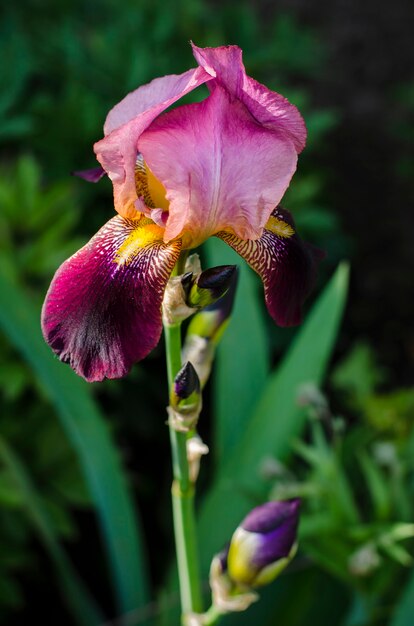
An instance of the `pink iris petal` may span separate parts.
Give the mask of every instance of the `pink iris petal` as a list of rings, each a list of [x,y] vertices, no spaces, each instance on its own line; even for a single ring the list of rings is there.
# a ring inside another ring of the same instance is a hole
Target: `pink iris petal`
[[[216,79],[209,84],[209,89],[214,88],[216,83],[222,85],[229,93],[242,101],[257,121],[267,127],[286,133],[294,143],[298,153],[304,148],[307,134],[305,123],[297,108],[281,95],[270,90],[247,75],[242,60],[242,50],[236,46],[232,46],[202,49],[192,44],[194,55],[198,63],[202,67]]]
[[[133,363],[145,357],[158,343],[162,330],[161,305],[165,287],[181,249],[180,241],[166,244],[161,240],[146,243],[145,236],[141,247],[133,247],[138,222],[117,216],[109,221],[84,247],[63,263],[56,273],[46,297],[42,312],[42,326],[44,337],[61,360],[69,363],[76,372],[90,382],[122,377],[128,372]],[[129,237],[131,244],[123,261],[119,259],[119,250]]]
[[[222,87],[217,87],[207,99],[199,103],[179,107],[158,117],[142,135],[139,141],[139,149],[150,168],[165,187],[170,205],[165,234],[165,242],[185,233],[191,236],[191,246],[194,247],[210,235],[224,229],[230,229],[241,239],[254,239],[260,236],[274,206],[280,201],[296,168],[297,155],[292,141],[282,133],[262,127],[255,121],[242,103],[233,99]]]
[[[113,182],[115,207],[118,212],[125,217],[136,217],[138,213],[133,203],[137,198],[134,175],[137,152],[137,143],[141,134],[159,114],[183,96],[211,78],[205,70],[199,67],[188,71],[183,74],[167,76],[159,78],[129,94],[109,112],[104,128],[106,136],[93,146],[98,160]]]
[[[271,316],[280,326],[289,326],[299,324],[301,320],[301,308],[315,281],[317,263],[324,256],[322,252],[303,242],[296,233],[288,236],[281,236],[270,230],[265,229],[261,238],[255,241],[244,241],[227,232],[221,232],[216,235],[228,244],[247,261],[247,262],[261,277],[264,285],[266,305]],[[272,212],[272,216],[290,226],[294,226],[292,218],[288,212],[279,207]]]

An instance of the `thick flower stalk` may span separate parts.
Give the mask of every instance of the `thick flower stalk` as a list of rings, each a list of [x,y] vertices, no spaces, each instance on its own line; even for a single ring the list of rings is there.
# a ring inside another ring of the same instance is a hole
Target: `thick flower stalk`
[[[217,236],[237,251],[262,278],[268,312],[279,325],[290,325],[300,322],[302,304],[311,287],[315,271],[315,252],[299,239],[291,215],[278,206],[296,168],[297,156],[305,145],[306,129],[299,111],[284,98],[248,76],[242,62],[241,50],[236,46],[203,49],[193,46],[197,67],[181,74],[158,78],[129,94],[109,112],[104,127],[104,137],[93,146],[101,169],[80,173],[89,180],[96,181],[106,173],[113,183],[115,209],[118,215],[107,222],[91,240],[59,268],[49,289],[42,312],[42,327],[45,338],[57,355],[89,382],[124,376],[135,362],[145,357],[158,343],[162,330],[161,306],[168,280],[181,254],[198,246],[210,236]],[[203,84],[207,85],[210,94],[202,102],[170,108],[173,103]]]

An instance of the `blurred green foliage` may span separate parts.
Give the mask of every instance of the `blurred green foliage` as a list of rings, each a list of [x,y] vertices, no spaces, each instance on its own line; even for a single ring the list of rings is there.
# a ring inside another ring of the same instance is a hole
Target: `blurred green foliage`
[[[316,109],[309,87],[330,58],[317,33],[298,23],[291,14],[278,13],[269,3],[188,1],[98,0],[26,1],[2,5],[0,25],[0,270],[27,299],[30,316],[36,314],[55,269],[112,215],[111,185],[105,179],[95,186],[69,178],[70,171],[95,165],[92,144],[102,136],[102,124],[109,109],[129,91],[159,75],[182,72],[194,64],[188,43],[191,38],[200,46],[236,43],[242,47],[248,73],[291,99],[303,113],[309,129],[308,145],[284,203],[294,213],[301,235],[329,252],[321,271],[321,284],[354,245],[344,233],[334,208],[325,202],[328,173],[318,164],[331,132],[341,121],[341,111]],[[263,313],[260,284],[243,268],[240,296],[250,299],[244,308],[241,299],[219,356],[212,393],[217,421],[210,430],[219,467],[202,480],[211,487],[201,509],[202,546],[217,546],[229,520],[225,505],[220,512],[220,533],[210,536],[215,517],[209,516],[209,501],[229,502],[228,487],[235,490],[235,501],[253,505],[269,495],[300,495],[305,499],[301,560],[247,613],[223,622],[273,624],[277,620],[288,626],[313,623],[375,626],[388,623],[407,574],[412,518],[412,469],[414,395],[411,389],[387,390],[387,373],[377,366],[373,351],[364,343],[357,343],[329,377],[332,394],[345,417],[333,417],[325,399],[314,386],[305,404],[312,416],[308,423],[294,399],[302,382],[319,383],[324,368],[318,352],[321,336],[333,319],[327,310],[320,335],[315,329],[303,351],[291,362],[287,375],[269,366],[292,339],[293,331],[276,331]],[[82,462],[33,368],[22,361],[9,335],[0,335],[0,435],[11,454],[0,454],[0,621],[10,624],[27,623],[35,609],[30,588],[47,588],[47,598],[61,586],[42,573],[48,558],[39,547],[39,526],[33,525],[29,504],[47,521],[47,536],[69,550],[79,538],[79,517],[99,505],[86,486]],[[123,442],[130,436],[143,438],[144,448],[158,445],[166,462],[128,463],[136,493],[145,496],[144,523],[157,526],[149,549],[160,570],[152,572],[157,587],[165,587],[165,554],[171,554],[168,485],[169,475],[160,387],[164,369],[157,353],[123,382],[102,384],[99,395],[109,406],[111,432]],[[394,166],[407,179],[413,167],[409,146],[410,128],[398,117],[389,131],[407,143]],[[228,413],[234,403],[224,390],[242,383],[233,377],[237,344],[244,355],[243,386],[235,417]],[[391,94],[395,106],[413,113],[413,93],[402,85]],[[392,626],[406,626],[413,595],[411,581]],[[72,623],[58,597],[49,608],[60,624]],[[110,615],[122,611],[107,601],[105,584],[96,592]],[[98,569],[101,556],[86,554],[79,567]],[[265,426],[256,439],[250,423],[252,416]],[[334,324],[323,353],[327,359],[335,339]],[[206,255],[218,264],[222,251],[209,247]],[[237,470],[237,450],[246,455],[239,476]],[[113,584],[121,584],[128,570],[112,575]],[[130,623],[143,623],[148,613],[144,608]],[[252,319],[256,325],[254,350],[249,345]],[[306,427],[303,443],[291,441]],[[139,420],[130,410],[141,402]],[[104,465],[99,468],[99,480],[106,481]],[[322,603],[318,601],[321,588],[328,590]],[[248,377],[257,375],[253,386]],[[24,474],[31,482],[18,480]]]
[[[50,519],[50,524],[58,538],[76,540],[77,531],[70,508],[89,506],[90,501],[76,456],[57,421],[51,418],[49,405],[35,375],[12,348],[3,334],[0,338],[0,395],[1,434],[24,459],[33,483],[39,486],[41,502]],[[0,229],[1,245],[0,258],[1,270],[13,281],[24,281],[31,291],[34,306],[39,303],[44,285],[55,268],[78,244],[72,233],[79,213],[74,206],[72,190],[68,181],[54,184],[46,190],[41,183],[39,167],[34,159],[26,156],[19,159],[14,167],[10,164],[4,167],[0,181]],[[22,596],[16,577],[19,570],[27,568],[32,571],[38,566],[38,555],[30,549],[32,531],[31,524],[25,513],[25,501],[20,488],[15,483],[10,468],[3,467],[1,474],[0,498],[2,506],[0,539],[1,543],[1,586],[3,600],[0,604],[0,616],[8,607],[22,604]]]

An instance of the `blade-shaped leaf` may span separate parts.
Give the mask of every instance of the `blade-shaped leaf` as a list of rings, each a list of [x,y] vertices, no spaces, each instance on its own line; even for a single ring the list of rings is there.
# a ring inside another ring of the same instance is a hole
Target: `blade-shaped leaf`
[[[413,570],[408,580],[408,582],[403,592],[398,605],[390,622],[390,626],[412,626],[414,611],[414,570]]]
[[[212,557],[225,543],[248,510],[255,504],[252,494],[260,483],[259,474],[261,461],[270,455],[285,460],[290,453],[292,440],[298,436],[305,423],[305,415],[296,402],[297,389],[304,383],[320,384],[334,346],[346,299],[348,279],[348,266],[341,265],[314,306],[306,321],[299,331],[291,348],[277,369],[272,373],[240,440],[214,483],[203,504],[199,528],[202,566],[205,575]]]
[[[320,384],[332,353],[345,306],[348,283],[348,266],[344,263],[338,269],[318,300],[299,331],[291,348],[276,370],[271,373],[253,412],[241,435],[238,443],[227,457],[202,504],[198,523],[200,557],[203,579],[207,581],[211,559],[228,541],[238,524],[252,507],[261,502],[253,500],[260,484],[259,469],[262,459],[271,455],[285,460],[290,454],[292,440],[298,436],[305,423],[305,414],[296,404],[296,395],[299,387],[304,383]],[[163,626],[177,624],[178,612],[171,608],[163,617]],[[178,588],[175,570],[171,570],[170,590]],[[234,621],[242,616],[231,616],[223,618],[223,624]],[[245,615],[260,615],[260,605],[259,609],[253,608]],[[251,619],[248,623],[261,623],[260,619]],[[277,604],[279,595],[273,595]]]
[[[215,440],[212,450],[218,461],[218,468],[236,444],[263,389],[269,369],[269,352],[255,276],[245,263],[240,263],[240,257],[228,246],[219,240],[211,238],[205,244],[207,253],[208,267],[225,264],[239,266],[239,278],[235,303],[230,323],[225,332],[218,349],[213,372],[215,431]]]
[[[62,425],[76,451],[95,505],[103,536],[103,543],[106,549],[120,614],[129,611],[147,602],[147,582],[145,574],[144,559],[139,523],[117,452],[111,440],[110,434],[86,383],[79,378],[66,366],[55,359],[43,340],[40,329],[39,314],[18,285],[14,284],[0,270],[0,325],[9,339],[22,353],[43,385],[61,420]]]
[[[28,515],[41,541],[50,555],[58,573],[58,581],[67,604],[78,624],[84,626],[97,626],[103,622],[103,617],[100,611],[92,599],[62,548],[40,500],[28,472],[21,461],[7,443],[0,436],[0,458],[12,475],[16,487],[21,494]]]

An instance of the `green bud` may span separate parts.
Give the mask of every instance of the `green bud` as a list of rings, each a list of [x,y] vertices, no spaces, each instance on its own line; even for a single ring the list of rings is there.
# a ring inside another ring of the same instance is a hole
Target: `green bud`
[[[218,266],[204,271],[196,277],[188,291],[186,302],[189,307],[200,309],[210,306],[223,296],[229,289],[236,271],[236,266],[230,265],[225,266]],[[187,277],[187,281],[189,280],[186,274],[182,277]]]

